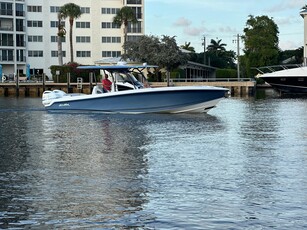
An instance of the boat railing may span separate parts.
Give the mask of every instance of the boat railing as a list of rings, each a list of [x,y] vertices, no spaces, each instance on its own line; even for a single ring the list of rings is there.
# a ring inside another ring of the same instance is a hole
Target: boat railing
[[[171,77],[170,82],[235,82],[250,81],[254,81],[254,79],[252,78],[172,78]],[[168,81],[166,80],[168,79],[164,79],[164,82]]]
[[[255,69],[261,74],[273,72],[280,70],[284,70],[289,69],[301,67],[304,65],[300,64],[285,64],[283,65],[274,65],[270,66],[256,67],[252,67],[252,69]]]

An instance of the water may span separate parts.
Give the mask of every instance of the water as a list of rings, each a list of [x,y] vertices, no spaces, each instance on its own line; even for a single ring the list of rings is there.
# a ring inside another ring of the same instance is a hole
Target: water
[[[39,98],[0,98],[0,228],[21,229],[74,229],[78,228],[97,229],[302,229],[307,227],[307,98],[280,98],[272,96],[265,99],[243,98],[229,98],[220,102],[217,107],[207,114],[193,115],[109,115],[98,113],[52,113],[44,111]]]

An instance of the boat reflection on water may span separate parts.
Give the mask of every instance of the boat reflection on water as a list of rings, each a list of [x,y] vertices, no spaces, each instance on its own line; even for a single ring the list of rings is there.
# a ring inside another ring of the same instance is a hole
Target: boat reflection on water
[[[103,223],[105,227],[114,227],[118,223],[125,223],[129,219],[131,226],[138,226],[139,222],[144,223],[142,211],[147,201],[146,181],[144,178],[147,172],[146,151],[143,147],[148,140],[144,130],[126,125],[126,120],[120,119],[111,121],[106,117],[86,116],[71,114],[61,114],[43,113],[41,121],[41,132],[38,134],[43,143],[35,141],[35,134],[27,134],[29,142],[33,140],[26,156],[27,162],[11,176],[16,182],[15,188],[7,188],[4,196],[8,197],[7,202],[1,204],[7,212],[1,219],[7,221],[6,227],[17,225],[21,227],[29,226],[48,226],[59,227],[76,226],[81,227],[84,223],[88,227]],[[77,125],[80,121],[84,125]],[[29,217],[24,217],[26,212]]]

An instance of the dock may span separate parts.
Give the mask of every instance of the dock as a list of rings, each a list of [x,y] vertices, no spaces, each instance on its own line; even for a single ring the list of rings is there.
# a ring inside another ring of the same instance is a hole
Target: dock
[[[52,90],[57,89],[62,90],[66,92],[73,93],[81,93],[90,94],[95,83],[71,83],[69,84],[65,83],[43,82],[20,82],[17,84],[14,82],[4,82],[0,84],[0,96],[11,97],[9,96],[28,97],[41,97],[43,92],[46,90]],[[255,91],[256,83],[253,81],[218,81],[178,82],[173,82],[173,81],[168,84],[171,86],[214,86],[228,88],[233,96],[241,96],[252,95]],[[167,82],[150,82],[151,87],[167,87]]]

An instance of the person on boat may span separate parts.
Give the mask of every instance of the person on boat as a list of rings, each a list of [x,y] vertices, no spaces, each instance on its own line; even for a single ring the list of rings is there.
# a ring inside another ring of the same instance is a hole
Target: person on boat
[[[111,90],[112,82],[108,79],[108,75],[106,73],[104,80],[103,78],[102,83],[103,89],[107,91],[108,92],[112,91]]]

